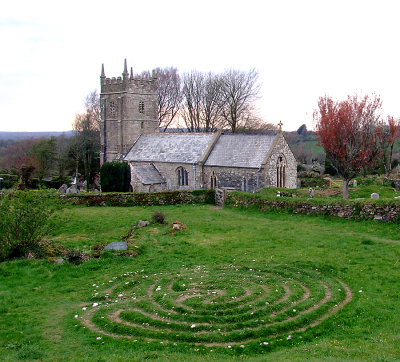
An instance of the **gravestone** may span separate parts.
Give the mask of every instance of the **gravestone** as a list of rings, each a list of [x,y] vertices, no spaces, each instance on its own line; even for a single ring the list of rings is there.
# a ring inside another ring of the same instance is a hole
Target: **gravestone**
[[[309,198],[313,198],[314,196],[314,190],[311,188],[309,188],[308,192]]]
[[[104,250],[111,250],[115,251],[122,250],[127,250],[127,243],[123,241],[119,242],[113,242],[104,247]]]
[[[76,184],[72,184],[66,191],[67,194],[72,193],[78,193],[77,185]]]
[[[370,197],[372,198],[370,199],[379,199],[379,194],[377,193],[372,193]]]
[[[357,187],[357,180],[353,180],[353,186],[356,187]]]
[[[67,192],[68,186],[65,184],[63,184],[63,186],[62,184],[58,190],[58,192],[63,194]]]

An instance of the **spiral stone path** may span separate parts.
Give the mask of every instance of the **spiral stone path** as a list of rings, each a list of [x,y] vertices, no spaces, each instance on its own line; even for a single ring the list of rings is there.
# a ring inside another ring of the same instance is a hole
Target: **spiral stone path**
[[[178,272],[152,273],[145,270],[130,272],[114,277],[106,283],[92,285],[93,293],[91,301],[78,313],[84,326],[99,335],[172,345],[198,346],[204,348],[217,348],[242,349],[252,345],[270,346],[278,341],[302,339],[302,333],[320,324],[344,307],[352,298],[352,293],[349,287],[342,281],[313,269],[296,268],[285,265],[266,266],[262,269],[243,267],[232,264],[224,267],[211,269],[204,266],[182,267]]]

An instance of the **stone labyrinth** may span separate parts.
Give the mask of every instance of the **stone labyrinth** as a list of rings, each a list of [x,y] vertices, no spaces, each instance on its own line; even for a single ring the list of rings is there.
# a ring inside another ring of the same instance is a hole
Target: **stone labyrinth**
[[[344,307],[352,298],[352,293],[349,287],[342,281],[320,272],[316,269],[311,270],[286,266],[265,267],[261,270],[230,265],[219,269],[209,269],[203,266],[183,267],[178,273],[150,273],[144,270],[125,273],[114,277],[107,282],[92,285],[93,291],[91,302],[81,309],[75,317],[80,319],[85,327],[95,332],[98,340],[105,336],[131,339],[135,342],[148,342],[173,346],[184,345],[200,348],[228,348],[234,350],[254,346],[269,348],[274,344],[301,341],[303,333],[321,323]]]

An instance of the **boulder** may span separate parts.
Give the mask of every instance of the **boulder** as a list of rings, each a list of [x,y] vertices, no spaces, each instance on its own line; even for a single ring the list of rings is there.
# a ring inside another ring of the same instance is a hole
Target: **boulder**
[[[182,223],[178,221],[174,221],[172,224],[172,230],[175,231],[179,231],[187,228],[186,227],[183,223]]]
[[[139,228],[142,228],[150,225],[149,221],[145,220],[147,221],[139,220],[137,224],[138,229]]]
[[[104,250],[111,250],[115,251],[122,250],[126,250],[128,249],[127,242],[121,241],[117,241],[119,242],[113,242],[104,247]]]
[[[370,197],[372,198],[370,199],[379,199],[379,194],[377,193],[372,193]]]

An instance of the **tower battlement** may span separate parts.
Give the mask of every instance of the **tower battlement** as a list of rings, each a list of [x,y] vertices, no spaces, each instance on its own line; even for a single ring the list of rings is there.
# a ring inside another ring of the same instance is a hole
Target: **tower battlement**
[[[127,92],[138,93],[144,92],[148,93],[155,92],[157,88],[156,81],[157,79],[153,73],[151,77],[142,77],[138,76],[134,77],[132,67],[129,74],[127,70],[127,64],[125,58],[124,66],[124,70],[121,77],[106,77],[104,71],[104,64],[102,65],[102,69],[100,78],[101,82],[101,93],[123,92]]]

